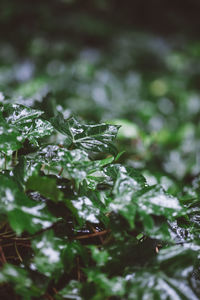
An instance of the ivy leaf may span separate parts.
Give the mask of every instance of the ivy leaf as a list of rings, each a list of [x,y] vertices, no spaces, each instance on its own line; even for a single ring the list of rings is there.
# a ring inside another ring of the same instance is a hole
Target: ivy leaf
[[[160,250],[158,256],[157,255],[157,260],[160,265],[160,268],[166,272],[171,276],[187,277],[192,274],[193,270],[192,266],[196,263],[195,262],[198,258],[199,253],[200,249],[200,246],[192,244],[188,243],[190,244],[185,244],[182,246],[178,245],[174,245]]]
[[[110,164],[114,159],[114,157],[108,157],[104,159],[100,160],[92,161],[90,160],[86,151],[80,149],[68,150],[66,148],[60,147],[56,145],[47,145],[36,152],[27,156],[30,163],[33,166],[37,164],[44,166],[44,172],[57,175],[61,173],[63,178],[74,179],[78,184],[87,178],[89,184],[92,180],[91,176],[99,177],[96,172],[101,171],[104,166]],[[103,176],[103,173],[100,175]]]
[[[88,277],[88,281],[90,282],[94,282],[96,286],[95,296],[90,299],[106,299],[107,297],[116,296],[121,297],[125,295],[125,291],[126,283],[123,277],[118,276],[110,278],[109,279],[105,273],[98,272],[100,271],[96,269],[92,269],[86,271]]]
[[[1,110],[6,121],[8,123],[12,125],[18,126],[23,124],[31,122],[33,119],[37,118],[44,113],[41,111],[32,109],[19,104],[15,104],[5,103],[1,109]]]
[[[148,187],[144,178],[140,175],[132,168],[128,168],[128,169],[123,166],[118,165],[113,167],[109,166],[104,172],[112,178],[113,178],[114,182],[113,192],[114,198],[109,204],[109,209],[119,213],[126,218],[132,229],[134,226],[134,221],[137,211],[141,217],[144,225],[153,228],[153,222],[149,215],[163,216],[167,218],[172,219],[179,215],[183,214],[183,209],[178,200],[178,199],[164,192],[164,190],[159,186],[154,186]]]
[[[32,242],[32,246],[35,252],[34,263],[38,271],[43,274],[50,279],[53,275],[55,279],[59,278],[62,275],[63,265],[61,258],[61,253],[64,248],[64,244],[62,240],[54,236],[54,234],[52,230],[49,231],[44,233],[38,237],[34,238]]]
[[[88,263],[88,251],[76,240],[73,241],[65,243],[65,246],[61,254],[62,262],[64,266],[66,273],[69,273],[76,264],[76,259],[79,255],[81,257],[85,265],[89,264]]]
[[[37,152],[29,155],[28,157],[36,162],[41,163],[47,164],[50,166],[54,164],[60,163],[64,165],[75,161],[89,161],[88,154],[88,153],[83,150],[77,149],[71,150],[61,147],[57,145],[50,145],[52,144],[41,147]]]
[[[4,283],[8,282],[14,286],[15,290],[18,295],[21,295],[24,300],[30,300],[34,297],[38,297],[42,296],[43,291],[35,286],[28,273],[26,270],[16,266],[10,264],[6,264],[1,270],[0,279],[0,283]]]
[[[28,139],[29,141],[37,146],[39,146],[37,140],[49,135],[51,135],[54,129],[53,128],[50,122],[40,119],[36,119],[34,120],[25,124],[21,124],[18,127],[24,139]]]
[[[71,201],[73,205],[76,209],[78,216],[86,222],[87,221],[91,222],[92,223],[99,223],[99,222],[96,216],[98,216],[100,212],[98,208],[94,206],[92,202],[89,198],[84,196],[85,197],[80,197],[76,200],[73,200]]]
[[[104,250],[100,250],[96,247],[92,245],[88,246],[88,247],[91,251],[93,260],[96,262],[97,266],[105,266],[105,265],[107,262],[109,258],[109,254],[108,251]]]
[[[37,118],[44,112],[36,110],[17,104],[10,104],[6,103],[1,108],[1,118],[4,122],[4,128],[9,127],[8,132],[12,132],[17,130],[18,136],[14,140],[22,142],[27,139],[32,143],[38,146],[37,140],[46,136],[52,134],[53,130],[54,130],[50,122]],[[9,137],[7,139],[9,142]],[[5,133],[5,128],[4,131]]]
[[[8,125],[3,118],[2,113],[0,110],[0,151],[7,155],[11,155],[13,151],[18,150],[22,145],[22,138],[20,133],[17,129],[13,127]]]
[[[199,299],[194,292],[187,279],[182,277],[168,277],[164,272],[157,270],[142,270],[135,273],[130,274],[126,275],[127,281],[128,279],[127,286],[127,291],[128,291],[126,299],[132,300],[143,299],[156,299],[161,300],[174,299],[181,300],[183,299],[188,300],[192,299],[195,300]]]
[[[11,155],[13,151],[15,151],[21,148],[22,146],[22,138],[20,132],[13,128],[12,128],[6,124],[2,124],[0,121],[0,151],[7,155]]]
[[[92,161],[85,161],[75,162],[71,164],[67,164],[67,166],[65,168],[67,175],[68,178],[73,178],[79,185],[80,181],[81,183],[85,178],[87,181],[89,185],[93,180],[95,176],[96,180],[96,185],[98,182],[98,178],[100,177],[102,181],[103,172],[101,172],[103,166],[107,165],[110,162],[114,160],[113,156],[102,160]]]
[[[56,300],[70,299],[77,300],[82,300],[84,299],[80,296],[81,284],[80,282],[73,280],[71,280],[67,286],[60,291],[58,293],[55,297],[56,297]]]
[[[117,133],[120,126],[115,125],[103,124],[105,123],[94,125],[89,125],[81,124],[76,118],[72,117],[66,120],[63,117],[60,112],[56,117],[51,119],[52,124],[56,129],[67,137],[65,141],[67,148],[73,144],[75,147],[94,152],[99,152],[110,153],[116,155],[116,149],[111,142],[116,138]]]
[[[157,268],[152,268],[140,270],[131,274],[126,274],[128,297],[127,295],[127,299],[136,299],[140,298],[151,299],[187,299],[187,300],[192,299],[196,300],[199,298],[192,286],[190,277],[191,278],[193,270],[193,266],[198,256],[199,252],[199,247],[191,247],[191,248],[178,245],[173,245],[175,246],[167,247],[159,251],[157,258],[158,263]]]
[[[156,215],[165,216],[167,219],[172,220],[176,217],[180,215],[184,212],[183,208],[180,203],[178,199],[175,197],[166,193],[158,184],[157,186],[153,186],[144,188],[140,193],[140,190],[137,194],[133,195],[133,201],[138,204],[138,210],[140,211],[144,211],[149,214],[154,215]]]
[[[131,167],[124,166],[119,164],[110,164],[109,166],[104,169],[105,174],[110,177],[114,184],[118,181],[122,179],[124,181],[122,182],[127,182],[128,185],[133,186],[131,187],[135,190],[141,189],[141,188],[146,186],[147,185],[146,180],[143,175],[140,174],[140,172]]]
[[[55,179],[54,178],[42,177],[36,175],[32,175],[28,180],[26,184],[26,189],[30,190],[37,191],[43,196],[55,202],[61,201],[63,197],[63,193],[57,188],[57,184]]]
[[[137,191],[142,189],[146,184],[145,178],[132,168],[125,167],[120,165],[111,165],[105,169],[105,174],[111,177],[114,183],[113,190],[114,199],[109,203],[109,209],[116,212],[120,213],[124,218],[126,218],[132,229],[134,226],[134,219],[136,215],[137,207],[136,203],[132,201],[133,194]]]
[[[0,190],[0,195],[1,199],[0,206],[1,212],[7,215],[10,225],[17,234],[21,234],[23,231],[27,231],[32,234],[41,229],[47,228],[53,224],[56,220],[56,218],[50,215],[50,214],[45,206],[45,203],[36,203],[26,196],[23,191],[19,188],[16,182],[11,178],[7,177],[3,175],[0,175],[0,183],[1,181]]]

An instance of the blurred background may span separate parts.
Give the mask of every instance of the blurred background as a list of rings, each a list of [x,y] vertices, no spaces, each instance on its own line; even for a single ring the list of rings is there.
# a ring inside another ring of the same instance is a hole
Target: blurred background
[[[59,110],[67,117],[71,114],[77,114],[87,122],[106,122],[122,125],[117,139],[118,149],[127,151],[120,157],[124,162],[142,171],[149,184],[160,183],[174,194],[180,185],[189,185],[200,172],[200,125],[199,121],[200,111],[200,0],[148,0],[129,0],[125,1],[113,0],[42,0],[38,1],[18,0],[0,0],[0,101],[8,100],[44,110],[46,119],[52,116]]]

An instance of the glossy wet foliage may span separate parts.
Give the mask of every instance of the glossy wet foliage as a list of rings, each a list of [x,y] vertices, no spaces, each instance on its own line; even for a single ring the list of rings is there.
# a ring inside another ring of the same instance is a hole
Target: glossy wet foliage
[[[139,299],[158,300],[200,299],[200,174],[200,105],[199,86],[200,70],[199,66],[200,50],[199,42],[176,37],[166,37],[132,30],[130,25],[126,27],[113,25],[119,16],[113,1],[88,1],[91,15],[85,13],[79,0],[70,1],[58,0],[56,6],[50,1],[44,15],[43,9],[47,7],[44,0],[34,11],[22,0],[22,5],[19,12],[12,2],[4,1],[4,23],[12,24],[12,17],[19,21],[19,15],[23,20],[27,13],[30,24],[34,24],[35,14],[40,16],[44,32],[33,26],[30,37],[26,36],[26,27],[20,23],[18,27],[11,26],[18,40],[13,37],[10,44],[5,36],[0,49],[0,264],[0,299],[97,300]],[[113,20],[104,20],[105,12],[112,15]],[[66,8],[59,10],[59,19],[54,12],[60,6]],[[50,11],[55,15],[46,23]],[[99,18],[103,11],[103,19]]]
[[[119,156],[113,143],[120,126],[102,123],[98,124],[88,124],[72,116],[66,120],[61,113],[48,120],[44,119],[43,112],[4,100],[0,105],[2,134],[1,153],[2,170],[0,175],[1,215],[1,293],[6,295],[6,289],[12,285],[15,293],[25,299],[39,299],[51,295],[58,299],[104,299],[110,296],[125,299],[155,299],[198,299],[199,295],[198,281],[199,229],[198,178],[194,182],[191,196],[189,192],[180,197],[170,194],[159,184],[149,185],[143,175],[135,168],[118,163]]]

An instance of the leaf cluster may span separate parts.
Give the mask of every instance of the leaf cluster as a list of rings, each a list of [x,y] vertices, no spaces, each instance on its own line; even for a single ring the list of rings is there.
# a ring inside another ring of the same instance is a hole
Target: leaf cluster
[[[198,299],[200,295],[199,284],[199,249],[199,181],[196,179],[191,190],[187,189],[177,196],[169,193],[158,183],[150,186],[144,177],[137,169],[119,162],[120,156],[117,151],[114,141],[120,126],[106,123],[88,124],[73,116],[66,119],[61,112],[51,118],[43,117],[43,111],[18,104],[14,104],[9,101],[3,101],[0,107],[0,148],[1,162],[0,185],[0,262],[1,266],[0,283],[1,299],[5,299],[9,293],[26,300],[31,299],[78,299],[98,300],[111,298],[126,299]]]

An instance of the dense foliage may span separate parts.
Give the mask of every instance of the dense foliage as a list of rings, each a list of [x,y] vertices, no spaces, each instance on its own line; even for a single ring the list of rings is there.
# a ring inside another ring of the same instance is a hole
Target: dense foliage
[[[198,196],[198,180],[194,181],[193,190],[178,198],[167,193],[159,184],[149,185],[141,174],[132,167],[117,163],[123,153],[117,155],[116,148],[112,143],[120,126],[105,124],[85,124],[73,116],[66,120],[60,112],[54,117],[47,120],[43,117],[43,112],[17,104],[11,104],[9,100],[3,100],[0,109],[2,171],[0,176],[1,212],[1,260],[2,268],[0,277],[1,285],[1,297],[7,298],[11,291],[11,284],[17,294],[27,299],[55,296],[56,299],[102,299],[113,296],[126,299],[151,298],[167,299],[173,297],[191,299],[199,299],[198,277],[199,233],[198,215],[199,211]]]
[[[143,1],[129,1],[127,6],[116,1],[87,1],[84,8],[80,0],[43,1],[37,6],[29,5],[29,1],[20,0],[21,7],[16,1],[2,1],[3,13],[0,17],[1,46],[0,51],[0,270],[0,299],[49,299],[104,300],[125,299],[195,300],[200,298],[200,244],[199,240],[200,228],[200,122],[199,69],[200,46],[198,42],[180,34],[176,36],[161,36],[157,27],[157,12],[151,7],[150,22],[154,33],[133,30],[133,24],[146,29],[149,25],[146,19],[141,21],[142,9],[138,15],[136,8],[141,8]],[[165,9],[160,9],[158,19],[163,21],[161,28],[165,32],[170,19],[169,31],[180,26],[191,36],[198,21],[193,22],[191,27],[182,21],[190,16],[190,12],[198,12],[199,4],[194,0],[190,0],[191,10],[181,16],[179,2],[175,0],[172,9],[167,1],[163,1]],[[172,11],[177,13],[177,20],[173,19]],[[130,9],[134,9],[134,21]],[[186,0],[184,7],[190,4]]]

